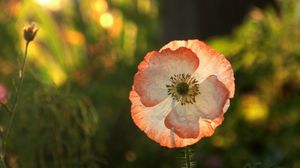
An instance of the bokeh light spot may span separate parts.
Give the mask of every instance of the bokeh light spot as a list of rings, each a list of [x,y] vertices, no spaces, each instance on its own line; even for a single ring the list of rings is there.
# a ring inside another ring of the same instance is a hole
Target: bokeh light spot
[[[70,42],[71,44],[78,45],[82,45],[84,43],[85,39],[84,35],[80,32],[73,30],[67,30],[65,33],[66,37],[66,41]]]
[[[36,0],[37,3],[51,10],[59,10],[60,8],[60,0]]]
[[[53,82],[56,86],[60,86],[66,81],[67,77],[65,73],[61,70],[59,66],[55,65],[53,65],[49,68],[51,68],[49,71],[50,74],[52,78]]]
[[[268,117],[269,113],[267,105],[261,100],[256,96],[252,95],[247,95],[242,98],[241,106],[242,114],[247,121],[250,122],[264,121]]]
[[[134,162],[136,160],[136,156],[135,152],[131,151],[127,151],[125,155],[126,160],[129,162]]]
[[[109,28],[113,25],[114,21],[114,19],[111,13],[107,12],[104,13],[100,16],[99,21],[101,26],[108,29]]]
[[[101,13],[105,12],[108,8],[107,2],[104,0],[97,0],[94,5],[94,9],[98,12]]]

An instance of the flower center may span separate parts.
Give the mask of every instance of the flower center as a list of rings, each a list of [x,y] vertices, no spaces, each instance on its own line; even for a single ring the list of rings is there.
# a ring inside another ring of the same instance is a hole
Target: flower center
[[[177,83],[176,90],[178,93],[178,94],[183,95],[187,94],[189,90],[189,85],[186,83],[183,82],[178,84]]]
[[[198,81],[189,74],[176,74],[170,77],[170,81],[171,83],[167,85],[166,86],[168,90],[168,95],[171,95],[173,99],[181,103],[181,105],[190,104],[192,104],[196,102],[195,97],[200,94]]]

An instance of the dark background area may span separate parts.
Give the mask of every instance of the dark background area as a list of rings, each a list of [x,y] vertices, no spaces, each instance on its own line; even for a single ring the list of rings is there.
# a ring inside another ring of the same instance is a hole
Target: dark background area
[[[188,0],[184,1],[178,0],[163,0],[161,6],[161,10],[160,15],[162,19],[161,23],[162,27],[161,33],[164,43],[176,39],[202,39],[204,40],[216,36],[229,34],[239,25],[243,23],[243,21],[248,14],[251,9],[255,8],[259,8],[263,9],[268,7],[272,7],[279,13],[279,6],[275,0],[206,0]]]

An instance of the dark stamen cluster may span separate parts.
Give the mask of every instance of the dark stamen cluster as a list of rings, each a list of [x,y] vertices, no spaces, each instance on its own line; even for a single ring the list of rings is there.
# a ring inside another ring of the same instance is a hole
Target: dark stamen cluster
[[[200,94],[198,81],[189,74],[176,74],[170,77],[170,81],[171,83],[167,85],[166,86],[168,90],[168,95],[170,95],[172,96],[174,100],[178,101],[182,104],[180,105],[191,104],[192,104],[196,102],[195,97]]]

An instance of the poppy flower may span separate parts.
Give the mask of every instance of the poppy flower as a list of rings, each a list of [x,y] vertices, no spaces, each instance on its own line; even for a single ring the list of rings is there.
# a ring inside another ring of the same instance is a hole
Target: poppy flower
[[[161,145],[171,148],[188,146],[197,142],[204,137],[211,136],[214,132],[215,128],[221,124],[224,118],[224,114],[227,110],[229,106],[230,100],[234,95],[235,88],[233,71],[231,65],[223,55],[214,50],[204,43],[198,40],[190,40],[186,41],[173,41],[167,44],[158,51],[149,52],[138,66],[138,71],[134,77],[134,81],[129,98],[131,102],[131,115],[135,124],[143,131],[147,134],[147,136]]]

